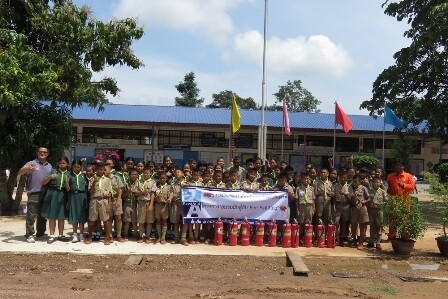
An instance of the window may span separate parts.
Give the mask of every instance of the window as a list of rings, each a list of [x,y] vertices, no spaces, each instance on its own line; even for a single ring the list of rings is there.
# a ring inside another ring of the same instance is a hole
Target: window
[[[331,136],[315,136],[299,135],[298,138],[298,145],[314,146],[329,147],[333,147],[333,137]]]
[[[131,129],[109,128],[101,128],[83,127],[82,142],[85,143],[96,143],[98,139],[111,139],[134,140],[138,140],[140,144],[152,144],[152,130],[148,129]]]
[[[336,140],[336,151],[339,152],[359,152],[359,138],[341,137],[337,137]]]
[[[203,134],[207,132],[197,131],[190,131],[168,130],[158,130],[158,145],[189,145],[195,147],[201,147],[203,139]],[[217,140],[225,138],[225,132],[216,132],[212,134],[214,134]]]
[[[280,134],[267,134],[266,148],[269,149],[282,149],[282,135]],[[288,135],[284,135],[283,149],[286,150],[292,150],[293,148],[293,144],[294,140],[293,135],[289,136]]]

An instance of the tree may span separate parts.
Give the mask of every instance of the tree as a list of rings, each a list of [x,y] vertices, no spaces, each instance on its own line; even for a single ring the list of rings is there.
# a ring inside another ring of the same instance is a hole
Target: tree
[[[102,108],[107,101],[106,94],[116,95],[119,90],[116,82],[113,78],[105,77],[99,80],[93,80],[93,74],[102,71],[108,66],[125,65],[135,69],[144,65],[134,54],[131,48],[132,42],[143,36],[143,29],[139,27],[134,19],[113,20],[107,23],[95,20],[87,6],[79,8],[69,0],[44,0],[38,1],[16,0],[0,2],[0,126],[0,197],[4,208],[10,206],[10,202],[3,202],[11,199],[5,195],[5,168],[11,168],[11,173],[9,186],[14,185],[17,171],[26,161],[35,156],[35,148],[39,145],[48,146],[56,156],[62,153],[58,146],[65,148],[70,144],[72,132],[70,114],[70,108],[83,105]],[[40,101],[47,99],[45,104]]]
[[[393,140],[392,144],[391,145],[391,152],[394,159],[398,159],[398,158],[402,159],[407,169],[408,168],[409,170],[411,157],[414,152],[417,145],[416,141],[413,139],[409,138],[410,133],[399,132],[398,134],[398,138]]]
[[[287,101],[288,110],[292,112],[306,112],[317,113],[321,111],[318,108],[318,106],[321,102],[312,95],[312,93],[302,86],[301,80],[294,80],[292,83],[289,79],[286,84],[287,85],[279,86],[278,92],[273,94],[276,99],[276,103],[282,103],[283,99]],[[283,106],[275,104],[267,108],[270,110],[281,110]]]
[[[428,132],[447,140],[447,122],[446,111],[448,111],[448,29],[448,3],[444,0],[418,1],[414,0],[388,1],[382,3],[387,15],[394,17],[399,21],[407,20],[411,27],[409,30],[405,31],[404,36],[411,39],[411,44],[394,54],[395,64],[384,70],[373,83],[373,96],[371,100],[364,101],[360,107],[368,109],[371,115],[382,114],[384,105],[387,101],[397,114],[408,123],[417,125],[424,124]]]
[[[203,103],[205,98],[199,98],[200,89],[197,87],[197,83],[195,81],[195,76],[194,72],[190,72],[185,75],[184,80],[175,86],[181,96],[175,98],[175,106],[200,107]]]
[[[211,108],[230,108],[232,105],[233,98],[234,96],[239,107],[239,108],[244,109],[258,109],[257,104],[254,100],[254,99],[250,97],[248,98],[242,98],[232,91],[226,90],[227,91],[222,91],[216,94],[215,92],[212,96],[213,100],[209,105],[206,105],[206,107]]]

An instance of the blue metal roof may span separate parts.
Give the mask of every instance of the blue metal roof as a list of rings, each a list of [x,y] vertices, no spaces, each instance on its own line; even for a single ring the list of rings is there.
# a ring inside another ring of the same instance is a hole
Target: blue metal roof
[[[157,123],[195,124],[202,125],[230,125],[230,109],[222,108],[189,107],[175,106],[136,105],[115,104],[106,104],[103,111],[98,111],[98,109],[86,108],[74,108],[72,115],[74,120],[118,121]],[[289,112],[290,126],[293,129],[310,129],[333,130],[334,126],[334,114],[319,113]],[[383,117],[374,118],[367,115],[348,115],[354,125],[352,131],[383,131]],[[258,126],[261,122],[261,110],[252,110],[240,109],[241,121],[241,126]],[[281,128],[283,126],[282,111],[266,111],[265,115],[266,125],[269,127],[277,127]],[[386,124],[385,130],[388,132],[393,131],[394,127],[392,125]],[[337,125],[337,129],[341,129],[341,125]]]

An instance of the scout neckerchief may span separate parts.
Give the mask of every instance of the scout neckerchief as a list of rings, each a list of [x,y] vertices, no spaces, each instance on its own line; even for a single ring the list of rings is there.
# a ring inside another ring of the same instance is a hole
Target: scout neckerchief
[[[327,199],[327,185],[329,182],[328,178],[326,181],[324,181],[321,179],[322,184],[323,182],[324,194],[324,199]]]
[[[379,199],[379,195],[381,192],[381,196],[382,198],[383,191],[380,187],[376,189],[373,199],[373,202],[377,201]]]
[[[237,181],[234,183],[230,182],[233,189],[236,189],[237,187],[238,182]]]
[[[308,188],[311,186],[309,185],[306,186],[304,185],[303,184],[301,185],[304,190],[304,202],[306,203],[310,203],[309,201],[308,192]]]
[[[198,183],[200,183],[199,179],[198,181],[191,181],[192,184],[194,184],[194,186],[198,186]]]
[[[150,184],[149,183],[153,180],[150,178],[144,181],[142,186],[141,190],[143,193],[146,187],[146,183]],[[139,181],[141,180],[139,179],[138,179]]]
[[[102,194],[103,191],[102,188],[102,180],[104,177],[104,175],[100,177],[99,180],[99,188]]]
[[[249,186],[251,190],[253,187],[256,183],[256,181],[250,182],[252,181],[247,180],[249,181],[245,181],[250,183]]]
[[[67,171],[68,170],[63,171],[59,169],[60,173],[61,171],[60,186],[60,190],[62,190],[64,182],[64,176]]]
[[[112,179],[115,177],[116,178],[111,172],[111,174],[109,178],[111,182],[110,187],[110,192],[112,195],[113,196],[118,193],[114,190],[113,189]],[[118,184],[117,187],[118,189]]]
[[[167,183],[164,184],[159,186],[159,187],[156,192],[157,192],[157,195],[163,194],[162,193],[164,189],[166,185],[167,187]]]
[[[76,177],[76,185],[79,190],[79,176],[83,174],[80,172],[78,174],[74,173],[74,174]]]

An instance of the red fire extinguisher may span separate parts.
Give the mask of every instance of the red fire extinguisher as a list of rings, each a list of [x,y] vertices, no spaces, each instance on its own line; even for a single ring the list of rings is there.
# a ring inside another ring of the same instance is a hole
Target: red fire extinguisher
[[[250,233],[251,233],[249,221],[248,223],[247,218],[245,218],[245,220],[241,225],[241,246],[249,246],[250,244]]]
[[[277,245],[277,224],[274,219],[268,225],[269,233],[269,237],[268,246],[271,247],[276,247]]]
[[[312,246],[313,228],[312,224],[308,221],[305,225],[305,231],[304,246],[307,248],[311,248]]]
[[[296,248],[299,246],[299,231],[300,229],[296,219],[294,219],[294,221],[291,225],[291,247]]]
[[[316,233],[317,231],[316,239],[317,243],[317,247],[322,248],[326,247],[325,246],[325,227],[323,224],[322,220],[319,220],[319,222],[317,226]]]
[[[283,230],[282,247],[285,248],[290,248],[291,246],[291,224],[287,221],[286,221],[283,226]]]
[[[223,239],[223,223],[220,217],[219,219],[214,223],[214,244],[217,246],[222,245]]]
[[[265,226],[264,222],[260,221],[259,220],[256,224],[255,241],[255,245],[260,247],[263,246],[264,242],[264,226]]]
[[[327,227],[326,233],[327,237],[327,248],[334,248],[335,246],[335,232],[336,228],[334,224],[331,221],[330,223]]]
[[[237,245],[238,233],[238,224],[236,220],[234,219],[233,219],[231,224],[230,225],[229,246],[235,246]]]

